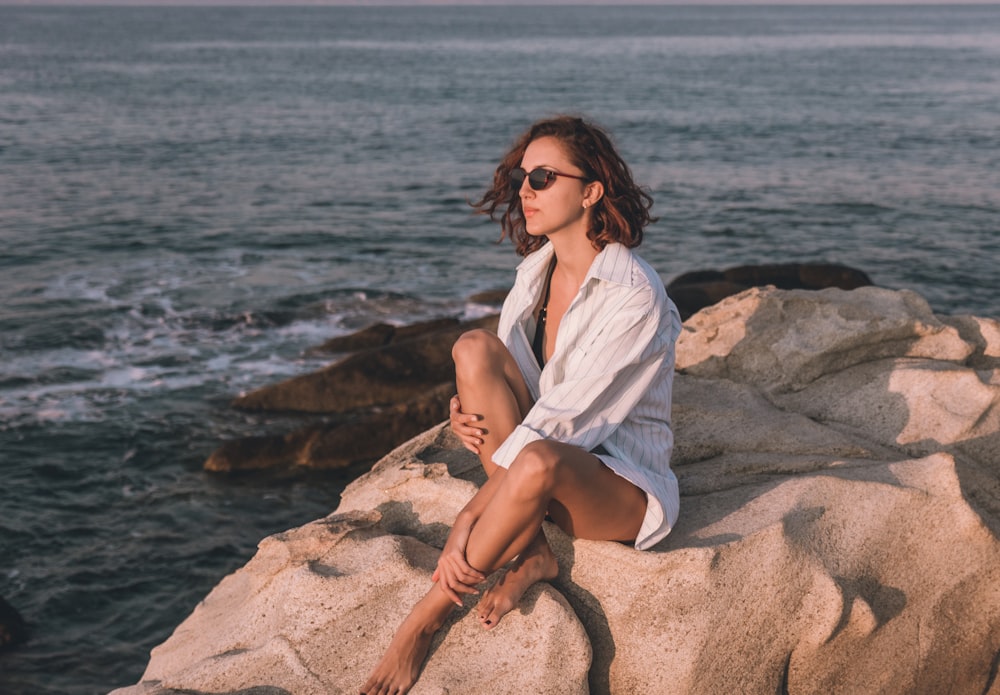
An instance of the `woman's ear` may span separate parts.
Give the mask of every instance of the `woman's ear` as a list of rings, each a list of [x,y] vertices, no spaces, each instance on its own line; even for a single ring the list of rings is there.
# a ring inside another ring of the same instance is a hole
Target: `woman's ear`
[[[584,190],[583,208],[589,208],[596,204],[604,196],[604,187],[602,183],[598,181],[588,183]]]

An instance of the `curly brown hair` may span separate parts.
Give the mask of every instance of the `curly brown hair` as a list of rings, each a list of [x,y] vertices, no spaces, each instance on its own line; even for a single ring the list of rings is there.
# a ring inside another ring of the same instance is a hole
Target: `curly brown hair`
[[[529,143],[543,137],[554,137],[560,141],[572,163],[582,171],[587,181],[600,181],[604,187],[604,196],[593,206],[588,237],[596,249],[601,250],[609,243],[618,242],[632,249],[642,242],[644,227],[657,220],[649,214],[653,203],[652,197],[634,182],[630,169],[615,149],[608,134],[601,128],[576,116],[562,115],[535,123],[519,137],[501,161],[494,174],[492,186],[479,201],[470,204],[478,211],[501,225],[501,241],[507,237],[511,238],[519,255],[525,256],[548,242],[547,238],[529,235],[526,230],[519,192],[510,186],[510,171],[519,166]]]

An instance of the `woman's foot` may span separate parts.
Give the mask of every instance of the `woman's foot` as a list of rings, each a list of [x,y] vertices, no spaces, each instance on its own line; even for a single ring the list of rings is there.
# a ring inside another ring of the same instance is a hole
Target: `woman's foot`
[[[493,629],[503,616],[515,608],[528,588],[537,582],[554,579],[558,573],[558,563],[542,532],[540,532],[525,550],[513,561],[512,565],[495,584],[485,591],[478,604],[477,610],[478,616],[484,628]]]
[[[397,630],[386,651],[360,691],[362,695],[401,695],[409,691],[419,677],[433,637],[443,624],[454,605],[435,582],[430,591],[414,608]]]

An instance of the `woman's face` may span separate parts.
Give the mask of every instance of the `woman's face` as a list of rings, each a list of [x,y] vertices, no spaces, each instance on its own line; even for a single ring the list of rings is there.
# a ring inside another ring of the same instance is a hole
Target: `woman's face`
[[[562,232],[572,233],[578,229],[587,232],[586,204],[587,182],[565,176],[558,176],[543,190],[537,191],[532,189],[527,178],[523,181],[519,193],[527,232],[534,236],[544,235],[549,236]],[[572,164],[561,143],[556,138],[545,136],[532,141],[527,147],[520,164],[521,168],[528,173],[539,168],[581,177],[584,173]]]

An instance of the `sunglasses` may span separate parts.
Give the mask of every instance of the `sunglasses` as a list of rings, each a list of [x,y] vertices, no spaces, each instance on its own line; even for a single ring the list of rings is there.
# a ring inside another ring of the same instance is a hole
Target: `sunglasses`
[[[544,190],[550,186],[559,177],[565,177],[584,181],[588,180],[586,177],[557,172],[542,168],[537,168],[528,173],[522,168],[518,167],[511,170],[510,175],[510,184],[513,190],[518,191],[520,190],[526,177],[532,190],[539,191]]]

